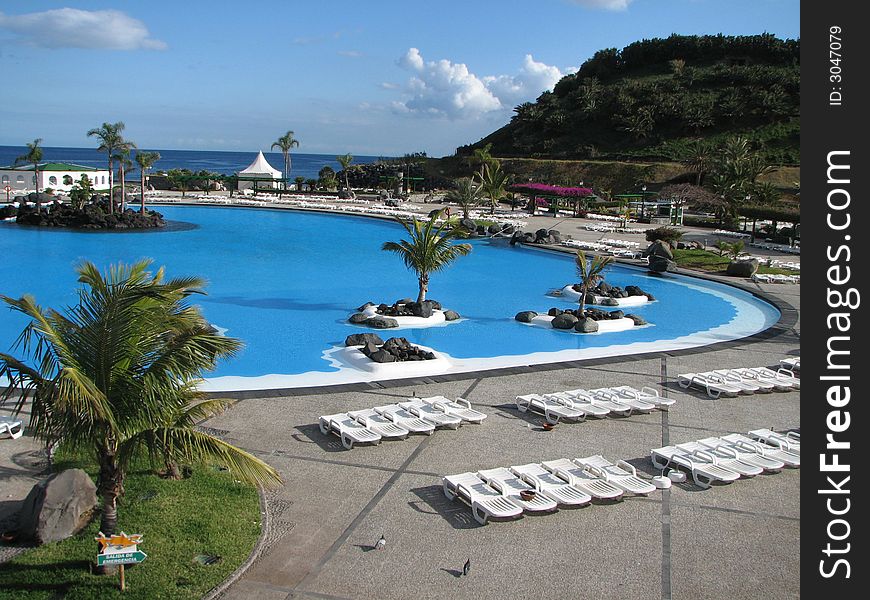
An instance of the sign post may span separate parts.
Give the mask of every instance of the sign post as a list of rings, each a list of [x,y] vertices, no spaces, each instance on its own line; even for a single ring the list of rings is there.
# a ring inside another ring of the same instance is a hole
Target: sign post
[[[124,565],[142,563],[148,555],[138,549],[138,544],[142,542],[142,534],[127,535],[125,532],[107,537],[101,532],[95,539],[101,544],[97,559],[97,566],[118,565],[121,591],[125,591],[125,572]]]

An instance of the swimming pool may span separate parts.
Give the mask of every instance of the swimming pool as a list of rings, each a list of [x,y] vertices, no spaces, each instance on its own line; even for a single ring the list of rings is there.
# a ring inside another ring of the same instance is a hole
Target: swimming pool
[[[30,292],[41,305],[58,308],[75,302],[76,278],[72,267],[84,258],[103,268],[113,262],[153,258],[155,267],[165,264],[168,276],[198,275],[208,279],[208,296],[197,300],[209,322],[245,342],[245,350],[210,374],[207,389],[266,389],[370,380],[378,377],[343,363],[336,351],[347,335],[368,330],[346,322],[349,314],[366,301],[391,303],[402,297],[416,297],[416,279],[395,255],[379,250],[384,241],[403,238],[404,230],[394,222],[358,217],[283,210],[169,206],[158,208],[168,219],[196,224],[196,228],[142,233],[89,233],[27,229],[10,224],[0,225],[0,250],[5,258],[0,267],[0,293],[14,297]],[[631,266],[609,266],[605,279],[612,285],[636,285],[655,296],[657,301],[625,311],[642,315],[652,326],[605,334],[583,335],[525,325],[514,320],[517,311],[572,307],[566,300],[545,296],[549,290],[577,281],[572,255],[509,246],[500,240],[472,240],[473,252],[431,279],[429,297],[462,314],[463,321],[426,329],[392,329],[378,332],[382,337],[401,336],[449,356],[452,372],[694,347],[748,336],[772,326],[779,318],[779,310],[751,294],[730,286],[679,275],[653,276]],[[27,321],[20,315],[7,311],[0,320],[0,348],[9,348]]]

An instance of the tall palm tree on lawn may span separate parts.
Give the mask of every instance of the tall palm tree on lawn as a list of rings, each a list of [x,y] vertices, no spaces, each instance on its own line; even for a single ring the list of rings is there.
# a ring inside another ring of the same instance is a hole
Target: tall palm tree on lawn
[[[43,150],[41,146],[42,139],[38,138],[31,142],[25,143],[28,151],[24,154],[16,158],[15,163],[24,162],[34,165],[34,173],[35,189],[37,196],[35,201],[37,213],[41,210],[41,203],[38,195],[39,191],[39,164],[43,158]]]
[[[415,219],[410,222],[397,219],[409,235],[409,239],[396,242],[390,241],[383,243],[382,250],[398,254],[409,269],[415,272],[418,278],[419,293],[416,302],[423,302],[426,298],[431,273],[442,270],[458,258],[469,254],[472,249],[470,244],[454,244],[453,240],[462,235],[458,230],[451,228],[446,220],[439,225],[435,222],[444,211],[440,211],[427,220],[421,221]]]
[[[597,255],[590,261],[582,250],[578,250],[575,260],[577,268],[577,272],[581,280],[581,294],[579,302],[579,311],[580,315],[585,316],[585,310],[586,296],[588,289],[594,288],[596,283],[604,278],[602,273],[607,266],[614,261],[613,257]]]
[[[336,159],[341,166],[343,171],[345,184],[345,188],[350,194],[349,175],[349,170],[354,158],[351,154],[344,154],[346,155],[337,156]]]
[[[119,177],[121,184],[121,198],[120,209],[123,214],[126,208],[126,172],[133,168],[133,162],[130,157],[131,150],[136,148],[134,142],[124,141],[120,146],[114,158],[119,164]],[[114,200],[114,196],[110,193],[110,197]]]
[[[462,178],[456,181],[457,187],[448,191],[444,198],[445,202],[454,202],[460,207],[463,219],[468,219],[470,209],[480,203],[481,188],[475,185],[471,178]]]
[[[241,341],[217,334],[189,299],[193,294],[202,294],[203,280],[193,277],[165,280],[162,268],[152,275],[148,270],[151,261],[143,260],[132,265],[114,264],[104,275],[89,261],[76,268],[83,287],[78,294],[78,303],[61,311],[41,308],[29,294],[17,299],[1,296],[4,302],[30,319],[16,346],[25,354],[22,359],[0,352],[0,376],[8,377],[9,385],[2,399],[15,398],[15,413],[29,400],[31,412],[30,427],[36,437],[49,442],[62,441],[68,448],[89,454],[99,467],[98,491],[103,501],[100,530],[107,535],[117,531],[118,499],[122,493],[126,474],[136,456],[162,457],[164,461],[189,462],[217,461],[229,468],[236,478],[250,482],[272,484],[281,481],[277,471],[256,457],[193,427],[195,416],[209,414],[218,407],[195,392],[204,370],[212,370],[219,360],[233,355],[241,348]]]
[[[509,176],[502,171],[498,162],[488,164],[484,165],[482,172],[481,188],[482,192],[490,201],[491,214],[494,214],[500,200],[505,194],[505,187],[508,182]]]
[[[137,151],[135,158],[136,162],[140,169],[140,213],[145,215],[145,185],[148,170],[152,168],[155,162],[161,158],[160,154],[155,151]]]
[[[87,132],[87,137],[97,137],[101,143],[98,147],[98,151],[107,153],[108,158],[109,186],[109,210],[110,214],[114,212],[114,202],[112,197],[113,185],[113,160],[115,155],[124,143],[123,137],[121,133],[125,127],[124,122],[119,122],[112,124],[104,122],[99,128],[93,128]]]
[[[290,150],[294,147],[299,147],[299,141],[294,138],[294,131],[288,131],[271,145],[271,149],[279,148],[283,156],[284,162],[284,171],[283,175],[284,179],[284,188],[286,189],[291,167]]]
[[[477,176],[482,180],[484,176],[484,170],[486,166],[493,165],[498,165],[498,161],[491,154],[492,143],[488,143],[484,147],[475,149],[471,158],[472,164],[480,164],[480,170]]]

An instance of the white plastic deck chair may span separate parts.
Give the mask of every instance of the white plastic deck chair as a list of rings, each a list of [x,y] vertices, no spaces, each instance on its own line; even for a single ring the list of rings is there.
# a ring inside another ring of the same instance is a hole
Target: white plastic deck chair
[[[766,385],[762,384],[757,381],[745,379],[736,373],[731,369],[721,369],[702,373],[721,382],[730,384],[741,389],[744,393],[751,394],[759,392],[764,393],[773,391],[773,385]]]
[[[410,435],[410,430],[400,425],[395,423],[383,416],[373,409],[363,409],[365,410],[349,411],[347,414],[361,424],[380,435],[385,439],[405,439]]]
[[[425,403],[419,399],[410,399],[410,400],[397,403],[401,408],[422,419],[433,423],[436,427],[443,428],[457,429],[462,423],[462,419],[456,416],[447,414],[445,412]]]
[[[578,389],[569,391],[569,393],[585,396],[594,406],[608,410],[610,414],[622,416],[629,416],[632,412],[632,407],[619,401],[611,394],[597,394],[589,390]]]
[[[599,475],[595,474],[566,458],[541,462],[542,466],[556,475],[594,498],[612,500],[620,499],[624,493],[622,489],[607,481]]]
[[[468,472],[456,475],[445,476],[442,481],[443,490],[446,497],[451,500],[457,498],[471,507],[474,518],[484,526],[490,519],[503,519],[518,518],[522,516],[523,509],[509,498],[504,496],[491,487],[474,473]]]
[[[742,462],[754,465],[766,471],[771,472],[779,471],[785,466],[784,462],[764,455],[761,450],[757,448],[757,444],[748,444],[740,442],[730,442],[718,437],[714,436],[698,440],[699,444],[710,449],[714,456],[718,455],[717,453],[726,451],[731,452]]]
[[[648,495],[656,490],[654,485],[638,477],[636,467],[620,459],[615,465],[601,455],[594,455],[584,458],[577,458],[573,461],[583,468],[589,469],[594,473],[598,473],[609,482],[620,488],[625,492],[637,495]]]
[[[396,404],[391,405],[377,406],[373,408],[378,414],[413,433],[431,435],[435,429],[435,424],[422,418],[418,417]]]
[[[694,441],[675,445],[678,449],[689,454],[698,455],[707,454],[712,458],[712,462],[723,468],[728,469],[737,473],[743,477],[753,477],[763,472],[763,468],[740,460],[735,451],[724,447],[720,447],[713,449],[697,441]]]
[[[528,394],[515,397],[515,401],[518,410],[523,413],[531,411],[543,415],[548,423],[557,424],[561,419],[576,422],[585,420],[586,416],[585,412],[568,405],[555,402],[537,394]]]
[[[683,388],[687,389],[693,385],[701,389],[705,390],[710,398],[717,399],[723,395],[728,396],[737,396],[742,390],[734,386],[713,379],[702,374],[691,373],[677,375],[678,384]]]
[[[624,397],[610,388],[597,388],[589,391],[596,398],[601,398],[620,405],[628,406],[632,412],[643,413],[650,413],[656,408],[655,404],[635,397],[628,396]]]
[[[420,399],[425,403],[429,404],[441,410],[447,414],[460,417],[463,421],[478,424],[482,422],[488,415],[472,408],[470,402],[460,397],[453,401],[443,396],[434,396]]]
[[[749,437],[763,442],[773,446],[777,446],[800,455],[800,434],[793,432],[783,433],[779,433],[769,429],[758,429],[749,432]]]
[[[592,402],[592,396],[586,390],[576,389],[555,393],[542,395],[547,399],[568,405],[585,412],[589,417],[602,418],[606,417],[610,412],[610,410]]]
[[[558,509],[557,502],[541,494],[537,494],[537,490],[506,468],[505,467],[477,471],[477,475],[489,485],[501,494],[523,508],[524,511],[532,513],[552,512]],[[534,498],[525,501],[519,494],[524,491],[535,491]]]
[[[796,468],[800,468],[800,455],[784,449],[779,446],[771,446],[767,444],[759,442],[739,433],[727,434],[729,435],[720,436],[722,440],[731,443],[752,446],[765,457],[782,462],[787,466]]]
[[[784,368],[780,368],[775,371],[766,367],[754,367],[749,369],[747,369],[769,379],[780,381],[785,384],[790,384],[795,389],[800,389],[800,378],[796,377],[794,372]]]
[[[370,443],[377,444],[382,440],[381,435],[369,429],[355,420],[346,413],[340,413],[336,414],[321,416],[319,420],[320,431],[326,435],[332,433],[340,437],[343,446],[348,450],[352,449],[355,443]]]
[[[792,382],[784,378],[775,377],[770,377],[751,368],[740,368],[731,370],[744,379],[752,381],[758,384],[770,387],[772,391],[789,391],[794,389]]]
[[[566,482],[537,463],[530,463],[525,465],[511,466],[510,471],[532,486],[539,493],[553,500],[563,506],[584,506],[590,503],[592,499],[591,495]]]
[[[609,388],[616,393],[622,398],[633,398],[654,404],[659,410],[668,410],[669,407],[676,403],[676,399],[662,397],[656,389],[644,385],[640,390],[626,385]]]
[[[23,422],[19,419],[7,416],[0,416],[0,433],[7,433],[11,439],[19,439],[23,434]]]
[[[779,360],[781,366],[791,370],[800,370],[800,357],[790,357]]]
[[[714,483],[729,483],[740,478],[739,474],[729,469],[724,468],[716,464],[712,456],[699,453],[690,454],[680,450],[673,446],[667,446],[651,450],[651,459],[654,466],[662,470],[679,467],[690,472],[695,483],[702,488],[709,488]]]

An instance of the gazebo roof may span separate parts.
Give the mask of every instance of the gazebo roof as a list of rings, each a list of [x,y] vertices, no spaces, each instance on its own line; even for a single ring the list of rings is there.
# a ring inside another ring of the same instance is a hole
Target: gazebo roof
[[[590,188],[582,187],[566,187],[535,183],[526,183],[524,184],[516,184],[509,187],[509,191],[518,192],[533,195],[570,198],[575,198],[586,197],[594,195],[594,191]]]
[[[254,161],[245,169],[238,172],[238,176],[269,176],[274,178],[278,178],[282,177],[282,172],[270,165],[261,151],[260,151]]]

